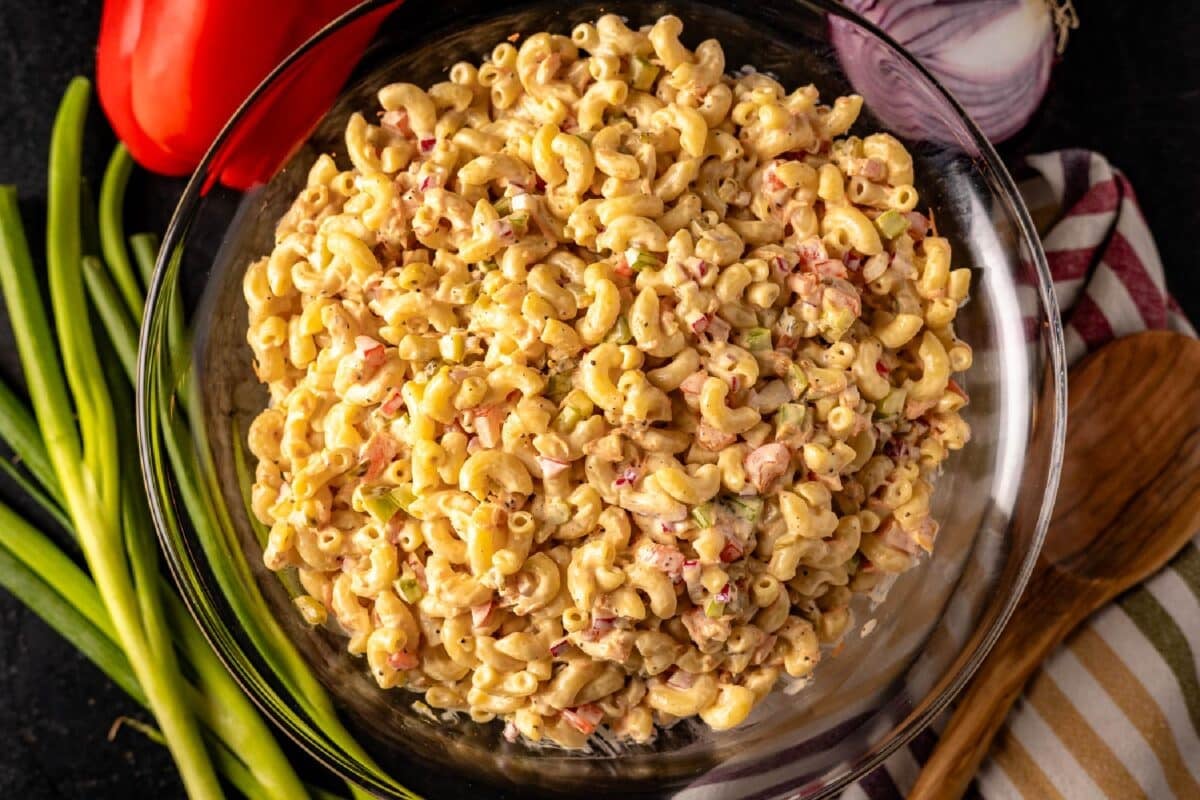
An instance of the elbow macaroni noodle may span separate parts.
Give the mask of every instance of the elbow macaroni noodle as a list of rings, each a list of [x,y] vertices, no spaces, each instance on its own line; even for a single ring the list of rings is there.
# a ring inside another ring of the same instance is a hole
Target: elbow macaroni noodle
[[[346,129],[347,170],[324,154],[277,230],[275,250],[245,272],[250,347],[271,399],[248,433],[258,464],[251,505],[270,532],[263,558],[271,569],[296,568],[305,591],[295,605],[310,624],[337,624],[382,687],[421,691],[428,706],[506,722],[505,736],[581,748],[599,725],[628,740],[646,742],[658,726],[693,716],[721,731],[739,725],[780,679],[803,680],[850,625],[850,601],[931,550],[938,526],[929,513],[933,477],[971,433],[960,413],[968,397],[951,376],[970,367],[972,350],[954,334],[953,318],[968,294],[970,271],[952,268],[950,247],[917,211],[912,158],[891,135],[847,136],[862,104],[855,95],[822,106],[812,85],[789,92],[763,73],[728,75],[718,42],[687,49],[674,16],[637,31],[610,14],[565,36],[542,33],[496,47],[481,67],[460,63],[431,89],[396,83],[378,91],[381,112],[353,115]]]

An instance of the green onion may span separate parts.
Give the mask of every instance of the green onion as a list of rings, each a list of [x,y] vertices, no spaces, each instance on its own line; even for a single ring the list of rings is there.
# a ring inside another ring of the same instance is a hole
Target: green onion
[[[705,617],[712,619],[719,618],[725,614],[726,603],[713,599],[707,601],[705,608]]]
[[[505,196],[498,199],[493,205],[493,206],[499,216],[508,216],[512,211],[511,197]]]
[[[893,239],[908,230],[909,224],[907,219],[894,209],[889,209],[878,216],[875,220],[875,224],[879,231],[888,239]]]
[[[109,334],[110,339],[127,379],[132,382],[136,376],[137,348],[137,330],[132,321],[121,307],[117,289],[109,278],[100,260],[92,256],[85,256],[82,260],[82,268],[87,281],[87,287],[102,323]]]
[[[764,503],[762,498],[757,496],[731,496],[725,499],[726,504],[734,514],[740,518],[749,522],[756,522],[760,516]]]
[[[72,519],[118,639],[160,725],[190,797],[218,798],[223,795],[195,718],[184,699],[181,676],[170,642],[159,639],[160,630],[143,618],[151,599],[139,594],[131,568],[158,569],[137,563],[144,557],[136,548],[128,549],[122,533],[120,469],[114,412],[94,340],[87,327],[88,312],[81,276],[82,257],[80,200],[82,135],[89,94],[89,81],[76,77],[67,89],[53,127],[49,171],[47,242],[47,270],[51,303],[56,318],[62,370],[21,227],[14,188],[0,188],[0,279],[38,423]]]
[[[159,248],[158,235],[151,233],[140,233],[129,237],[129,243],[143,281],[148,285],[151,280],[156,261]],[[137,318],[140,319],[140,312]]]
[[[631,76],[631,83],[634,89],[641,91],[647,91],[651,89],[655,80],[661,71],[659,67],[653,64],[648,60],[639,56],[634,56],[630,61]]]
[[[632,340],[632,331],[630,325],[626,316],[623,314],[618,316],[616,321],[605,338],[605,341],[620,344],[625,344]]]
[[[754,327],[747,330],[744,335],[744,340],[746,348],[751,351],[761,351],[771,349],[772,345],[771,334],[769,329],[761,327]]]
[[[712,503],[707,503],[693,507],[691,511],[691,516],[700,528],[711,528],[714,523],[714,509]]]
[[[60,509],[65,508],[65,501],[48,454],[35,420],[25,403],[17,397],[7,385],[0,381],[0,439],[4,440],[31,475],[40,483],[46,493]]]
[[[809,382],[807,375],[803,369],[799,364],[792,362],[788,367],[785,381],[789,391],[794,399],[799,399],[804,396],[808,388]]]
[[[99,202],[99,231],[103,256],[112,273],[113,281],[127,307],[127,311],[135,318],[140,318],[144,303],[144,299],[131,265],[123,235],[123,205],[125,192],[133,166],[133,159],[123,144],[118,144],[110,159],[102,181]]]
[[[406,568],[403,574],[396,582],[395,587],[399,595],[406,603],[413,604],[417,603],[423,596],[423,592],[418,581],[411,571]]]

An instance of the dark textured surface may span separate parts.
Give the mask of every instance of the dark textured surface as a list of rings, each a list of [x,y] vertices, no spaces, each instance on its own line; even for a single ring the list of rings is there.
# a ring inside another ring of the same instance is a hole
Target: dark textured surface
[[[1135,4],[1124,0],[1078,2],[1085,19],[1055,75],[1047,101],[1029,129],[1003,148],[1007,156],[1066,146],[1088,147],[1104,153],[1130,176],[1157,239],[1173,290],[1193,318],[1200,317],[1200,272],[1193,267],[1194,235],[1200,228],[1198,190],[1200,112],[1200,29],[1193,0]],[[124,714],[146,718],[134,704],[13,598],[0,593],[0,798],[172,798],[182,793],[164,751],[127,728],[108,738],[113,721]],[[100,0],[0,0],[0,153],[0,182],[20,185],[26,223],[37,251],[44,221],[45,162],[50,126],[60,93],[72,75],[91,72]],[[138,176],[133,182],[127,216],[129,231],[163,229],[182,183]],[[92,114],[85,166],[96,183],[113,139],[99,114]],[[7,323],[0,316],[0,371],[6,380],[20,381]],[[23,511],[32,511],[6,482],[0,484],[0,495]]]

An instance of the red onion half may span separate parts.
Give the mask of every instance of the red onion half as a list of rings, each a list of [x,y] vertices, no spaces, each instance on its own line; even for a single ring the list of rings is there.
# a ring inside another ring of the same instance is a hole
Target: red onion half
[[[1079,23],[1069,1],[1059,0],[843,0],[845,6],[877,25],[913,55],[956,98],[987,137],[995,143],[1011,137],[1029,121],[1045,93],[1055,55],[1065,43],[1065,32]],[[906,137],[958,141],[951,121],[938,117],[943,105],[923,77],[884,43],[844,19],[831,17],[831,34],[843,66],[856,91],[864,96],[872,111],[893,130]]]

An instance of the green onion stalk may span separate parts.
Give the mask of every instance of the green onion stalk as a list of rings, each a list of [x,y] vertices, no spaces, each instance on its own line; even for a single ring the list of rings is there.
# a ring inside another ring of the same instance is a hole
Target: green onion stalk
[[[0,187],[0,282],[29,389],[33,416],[7,387],[0,389],[0,431],[30,477],[10,465],[5,470],[77,538],[92,576],[91,580],[58,547],[10,510],[0,504],[0,581],[39,613],[157,719],[158,735],[170,750],[191,798],[221,798],[218,769],[239,792],[251,798],[297,798],[309,795],[260,716],[223,667],[160,573],[150,520],[130,448],[118,445],[132,440],[131,422],[113,411],[131,407],[129,382],[104,374],[111,346],[127,376],[131,374],[143,298],[122,239],[120,207],[131,164],[119,148],[102,184],[98,243],[109,266],[88,252],[88,200],[81,192],[80,152],[89,91],[88,80],[77,77],[66,91],[52,131],[48,201],[47,272],[55,330],[47,319],[21,222],[14,187]],[[93,336],[83,278],[108,338]],[[153,240],[134,241],[139,262]],[[185,676],[180,655],[191,668]]]

